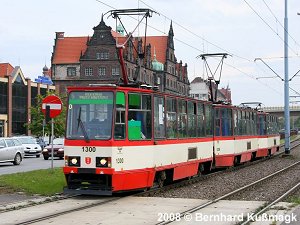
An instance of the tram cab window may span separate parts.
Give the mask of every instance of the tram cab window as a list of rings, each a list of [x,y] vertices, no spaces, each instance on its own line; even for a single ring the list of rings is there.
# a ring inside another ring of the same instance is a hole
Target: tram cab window
[[[125,139],[125,132],[126,128],[125,119],[125,108],[126,110],[125,103],[126,103],[125,96],[124,92],[117,92],[116,95],[116,107],[115,122],[114,135],[114,139]]]
[[[152,126],[151,99],[151,95],[149,95],[138,93],[131,93],[129,94],[128,95],[128,102],[129,106],[128,113],[128,136],[129,140],[136,140],[151,139],[152,137]]]
[[[154,137],[157,138],[165,138],[165,122],[164,105],[164,98],[159,96],[154,96]]]
[[[176,99],[174,98],[167,98],[166,101],[166,127],[167,137],[168,139],[172,139],[177,138],[177,120]]]
[[[111,138],[112,124],[113,107],[114,101],[113,92],[91,92],[78,91],[69,93],[69,96],[67,122],[66,138],[71,139],[99,140],[107,140]]]

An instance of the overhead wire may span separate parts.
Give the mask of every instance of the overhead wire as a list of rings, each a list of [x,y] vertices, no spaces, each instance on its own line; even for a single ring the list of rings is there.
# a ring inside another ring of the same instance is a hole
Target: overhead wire
[[[298,53],[292,49],[289,45],[278,33],[278,32],[275,31],[263,17],[262,19],[262,16],[246,1],[248,0],[243,0],[254,13],[263,21],[266,26],[270,28],[270,30],[274,32],[281,40],[282,42],[283,40],[283,43],[287,44],[288,48],[292,51],[297,55],[298,55]]]
[[[229,64],[225,62],[224,63],[224,64],[238,71],[248,77],[252,79],[269,88],[275,92],[281,95],[283,94],[279,92],[277,90],[265,83],[261,81],[257,80],[255,76],[243,71],[235,66]],[[190,44],[175,37],[174,36],[174,40],[175,40],[197,51],[202,53],[206,53],[204,51]],[[167,34],[166,32],[159,30],[159,29],[148,24],[148,26],[154,30],[159,32],[163,34]],[[100,0],[95,0],[98,2],[112,9],[116,9],[116,8],[112,6],[107,4]],[[162,15],[164,15],[157,11],[152,7],[145,3],[144,1],[140,0],[139,0],[154,11],[155,11]],[[238,56],[235,54],[232,55],[250,62],[254,62],[246,58]],[[213,46],[214,46],[222,50],[226,50],[212,43]],[[196,34],[195,35],[204,40],[207,40]],[[166,18],[175,23],[173,20],[165,16],[165,18]],[[131,18],[135,20],[138,20],[132,16],[128,16]],[[178,25],[182,27],[184,27],[183,26],[176,23]],[[208,41],[208,43],[211,43],[211,42]]]
[[[300,48],[300,45],[298,43],[290,34],[285,28],[282,24],[278,19],[274,12],[273,12],[269,6],[266,2],[265,0],[262,0],[265,5],[269,11],[273,16],[275,18],[276,22],[278,22],[280,26],[284,29],[285,33],[286,31],[288,35],[294,42],[296,46],[297,44]]]
[[[231,55],[244,60],[251,62],[252,60],[246,58],[242,56],[240,56],[229,51],[221,47],[216,44],[215,44],[201,36],[190,30],[185,27],[172,19],[162,13],[158,11],[157,11],[159,14],[163,16],[167,19],[171,21],[175,24],[180,27],[184,30],[190,33],[211,45],[225,52],[230,54]],[[144,0],[138,0],[141,2],[145,5],[152,9],[152,10],[156,11],[155,9],[148,4],[143,1]]]
[[[192,34],[206,42],[224,51],[229,53],[231,55],[236,57],[247,61],[252,63],[253,61],[241,56],[235,54],[230,52],[223,48],[209,41],[195,33],[186,28],[172,19],[162,13],[158,11],[148,4],[143,1],[144,0],[138,0],[141,2],[145,5],[153,10],[158,12],[158,13],[174,23],[175,24]],[[223,63],[227,65],[247,76],[270,88],[274,91],[282,95],[280,92],[272,87],[269,86],[263,82],[257,80],[255,76],[253,75],[251,75],[241,70],[236,67],[225,62]],[[175,39],[180,42],[185,44],[203,53],[204,53],[204,51],[199,49],[184,42],[178,39],[174,38]]]

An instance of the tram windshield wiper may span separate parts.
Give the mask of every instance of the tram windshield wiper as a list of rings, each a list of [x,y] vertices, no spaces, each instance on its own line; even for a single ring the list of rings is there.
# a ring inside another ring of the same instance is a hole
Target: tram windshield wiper
[[[77,132],[79,128],[79,125],[81,129],[82,129],[84,137],[86,142],[90,142],[90,140],[87,133],[86,129],[81,119],[81,106],[79,109],[79,114],[77,120],[78,124],[77,122]]]

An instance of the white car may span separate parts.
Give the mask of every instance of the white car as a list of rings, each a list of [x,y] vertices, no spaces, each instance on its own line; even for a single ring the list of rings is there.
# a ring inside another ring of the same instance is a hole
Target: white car
[[[6,162],[11,162],[15,165],[19,165],[21,162],[24,156],[24,148],[20,142],[18,140],[10,138],[0,138],[0,161],[1,163]]]
[[[28,136],[21,136],[19,137],[13,137],[13,139],[16,139],[20,141],[24,147],[25,156],[36,156],[38,159],[41,155],[42,150],[40,145],[37,142],[35,138]]]

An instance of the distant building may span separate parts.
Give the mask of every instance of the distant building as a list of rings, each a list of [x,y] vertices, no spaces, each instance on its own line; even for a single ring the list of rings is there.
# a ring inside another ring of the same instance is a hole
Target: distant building
[[[210,91],[210,86],[208,81],[207,80],[203,80],[201,77],[197,77],[191,82],[190,89],[190,96],[193,98],[201,100],[209,100],[211,94]],[[232,103],[231,96],[231,91],[229,87],[220,89],[217,90],[217,101],[223,101],[231,104]],[[213,94],[214,92],[215,94],[216,87],[215,83],[212,83]]]
[[[93,37],[65,37],[63,32],[56,32],[56,36],[51,61],[51,69],[52,79],[60,93],[64,93],[67,86],[81,86],[88,85],[92,83],[118,83],[122,77],[122,73],[116,49],[116,43],[120,44],[124,43],[127,38],[124,34],[124,28],[118,24],[117,33],[106,25],[102,17],[101,21],[97,26],[93,28],[94,32]],[[138,37],[131,37],[131,41],[128,41],[125,47],[124,56],[128,76],[131,80],[135,79],[140,82],[153,86],[158,86],[160,91],[188,96],[189,94],[189,83],[187,71],[187,64],[183,65],[181,61],[178,64],[175,54],[173,36],[174,38],[173,28],[171,23],[168,36],[156,36]],[[142,53],[145,41],[146,39],[146,45],[141,72],[138,71],[138,54]],[[137,49],[138,53],[134,50]]]
[[[209,98],[209,88],[204,80],[200,77],[196,77],[191,83],[190,86],[190,96],[193,98],[200,100],[208,100]]]
[[[218,90],[224,95],[225,99],[225,101],[229,103],[230,104],[232,104],[231,93],[231,88],[230,90],[229,86],[228,84],[227,88],[222,88]]]
[[[30,107],[35,105],[36,101],[35,99],[38,94],[46,95],[47,90],[55,90],[55,87],[51,85],[46,85],[32,82],[30,78],[25,78],[23,72],[19,66],[14,67],[8,63],[0,63],[0,137],[5,137],[15,135],[25,135],[23,134],[31,135],[30,130],[27,130],[24,124],[31,122]]]

